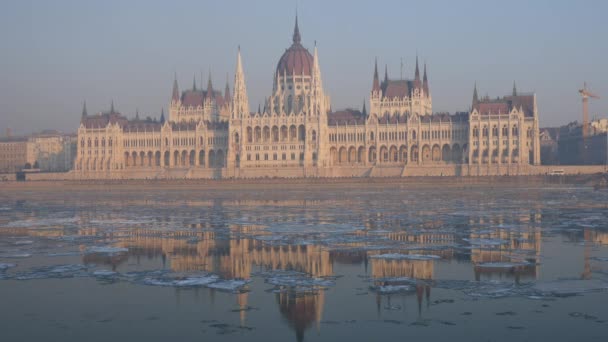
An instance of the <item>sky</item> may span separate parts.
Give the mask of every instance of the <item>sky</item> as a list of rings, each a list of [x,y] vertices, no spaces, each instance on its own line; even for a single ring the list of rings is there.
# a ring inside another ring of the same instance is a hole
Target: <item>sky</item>
[[[412,78],[416,55],[427,64],[434,112],[465,111],[469,109],[475,81],[480,94],[494,97],[510,94],[515,80],[519,92],[536,92],[541,126],[555,126],[581,119],[582,107],[578,91],[585,81],[592,91],[603,98],[590,102],[590,117],[608,117],[608,20],[608,1],[508,0],[415,1],[395,0],[360,1],[300,0],[252,0],[178,1],[1,0],[0,31],[0,136],[9,128],[16,134],[27,134],[45,129],[73,132],[77,130],[84,100],[90,114],[108,110],[113,100],[117,111],[133,118],[137,109],[141,116],[160,117],[161,107],[167,112],[175,73],[181,90],[191,87],[194,77],[205,85],[210,72],[216,89],[223,89],[228,76],[232,89],[237,47],[241,49],[251,110],[271,94],[273,73],[280,56],[290,46],[297,6],[302,42],[311,52],[316,40],[325,90],[331,95],[332,109],[360,108],[364,100],[369,104],[374,61],[377,57],[381,72],[387,64],[390,78],[400,79],[401,59],[404,64],[403,77]]]

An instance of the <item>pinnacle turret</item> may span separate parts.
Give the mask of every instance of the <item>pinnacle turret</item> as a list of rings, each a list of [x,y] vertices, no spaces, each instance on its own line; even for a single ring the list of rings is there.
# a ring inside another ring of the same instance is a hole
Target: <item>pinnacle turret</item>
[[[172,94],[172,101],[176,101],[175,102],[179,101],[179,91],[177,79],[177,77],[175,74],[174,78]]]
[[[375,63],[374,71],[373,84],[372,90],[373,92],[377,91],[380,91],[380,87],[378,73],[377,60],[376,58]]]
[[[301,36],[299,30],[298,22],[298,18],[297,13],[295,19],[295,24],[293,36],[293,43],[296,44],[300,44],[301,40]]]
[[[86,101],[84,101],[83,104],[82,117],[84,117],[82,118],[87,117],[88,114],[87,113]]]

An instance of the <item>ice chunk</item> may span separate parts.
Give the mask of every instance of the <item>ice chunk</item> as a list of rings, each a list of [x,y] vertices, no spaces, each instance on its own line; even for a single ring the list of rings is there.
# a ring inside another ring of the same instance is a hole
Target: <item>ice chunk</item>
[[[212,283],[218,280],[220,278],[216,275],[205,275],[201,276],[193,276],[182,278],[161,277],[159,278],[144,278],[142,282],[146,285],[160,286],[179,287],[198,287],[207,285]]]
[[[407,285],[383,285],[381,286],[371,286],[370,289],[381,294],[392,294],[397,293],[410,292],[415,290],[415,287],[414,287]]]
[[[13,263],[0,263],[0,271],[2,271],[7,270],[7,269],[16,267],[17,265]]]
[[[60,265],[37,267],[25,272],[19,273],[13,278],[20,280],[45,279],[48,278],[68,278],[80,276],[86,276],[86,266],[78,264],[70,264],[66,265]]]
[[[27,245],[35,243],[33,242],[35,241],[27,240],[21,240],[14,242],[14,245]]]
[[[11,254],[0,254],[0,258],[28,258],[32,256],[31,254],[27,253],[13,253]]]
[[[524,262],[520,263],[500,262],[489,262],[485,263],[481,263],[476,265],[477,267],[484,268],[505,268],[507,269],[531,265],[530,263]]]
[[[439,259],[442,257],[435,255],[431,255],[411,254],[389,253],[391,254],[387,254],[373,255],[369,257],[373,258],[380,259],[409,260],[430,260]]]
[[[555,296],[559,297],[570,296],[587,293],[608,291],[608,283],[599,279],[583,280],[562,280],[543,282],[536,283],[533,288],[536,291],[545,296]]]
[[[94,246],[86,249],[86,253],[89,254],[100,254],[115,255],[128,252],[128,248],[117,247],[109,246]]]
[[[238,290],[250,282],[250,280],[222,280],[220,281],[214,282],[207,285],[208,288],[211,288],[226,291],[234,292]]]
[[[93,272],[93,276],[101,278],[113,277],[114,276],[118,273],[110,270],[101,269],[103,270],[97,270]]]
[[[469,242],[471,245],[478,246],[499,246],[508,243],[508,241],[501,239],[486,239],[480,238],[466,239],[466,238],[462,240]]]

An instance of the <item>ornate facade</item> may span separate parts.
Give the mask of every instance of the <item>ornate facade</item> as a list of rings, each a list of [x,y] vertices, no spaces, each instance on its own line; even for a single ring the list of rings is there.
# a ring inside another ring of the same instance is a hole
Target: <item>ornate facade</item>
[[[390,80],[387,69],[381,82],[376,62],[369,101],[370,109],[331,111],[330,96],[325,93],[316,43],[312,54],[303,46],[296,17],[292,44],[281,56],[274,74],[272,94],[265,99],[263,108],[250,113],[242,57],[238,50],[232,95],[228,83],[223,94],[214,90],[210,78],[206,90],[197,89],[196,85],[180,94],[176,78],[174,82],[168,119],[128,119],[114,110],[89,116],[84,108],[78,135],[78,152],[74,167],[76,176],[84,178],[226,178],[384,176],[519,174],[527,166],[540,164],[539,128],[535,94],[518,94],[514,87],[512,95],[496,99],[478,98],[476,86],[470,111],[452,114],[432,112],[432,97],[425,63],[422,78],[417,59],[413,80]]]

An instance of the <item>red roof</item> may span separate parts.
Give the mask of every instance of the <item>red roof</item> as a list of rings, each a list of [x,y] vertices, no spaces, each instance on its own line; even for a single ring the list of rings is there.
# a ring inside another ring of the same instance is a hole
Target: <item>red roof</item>
[[[284,73],[288,75],[302,75],[311,76],[313,67],[314,59],[310,52],[299,43],[294,42],[290,48],[286,50],[280,59],[277,66],[277,72],[281,77]]]
[[[121,127],[128,122],[127,118],[126,118],[119,113],[113,112],[106,112],[108,113],[95,114],[97,115],[82,117],[81,123],[87,128],[103,128],[110,124],[118,123]]]
[[[507,114],[514,108],[517,110],[522,109],[526,117],[534,117],[534,95],[518,95],[516,96],[507,96],[493,100],[483,99],[476,103],[474,107],[481,115],[498,114]]]
[[[328,124],[333,126],[338,125],[363,125],[365,122],[365,116],[358,110],[347,109],[341,111],[331,112],[327,114]]]

